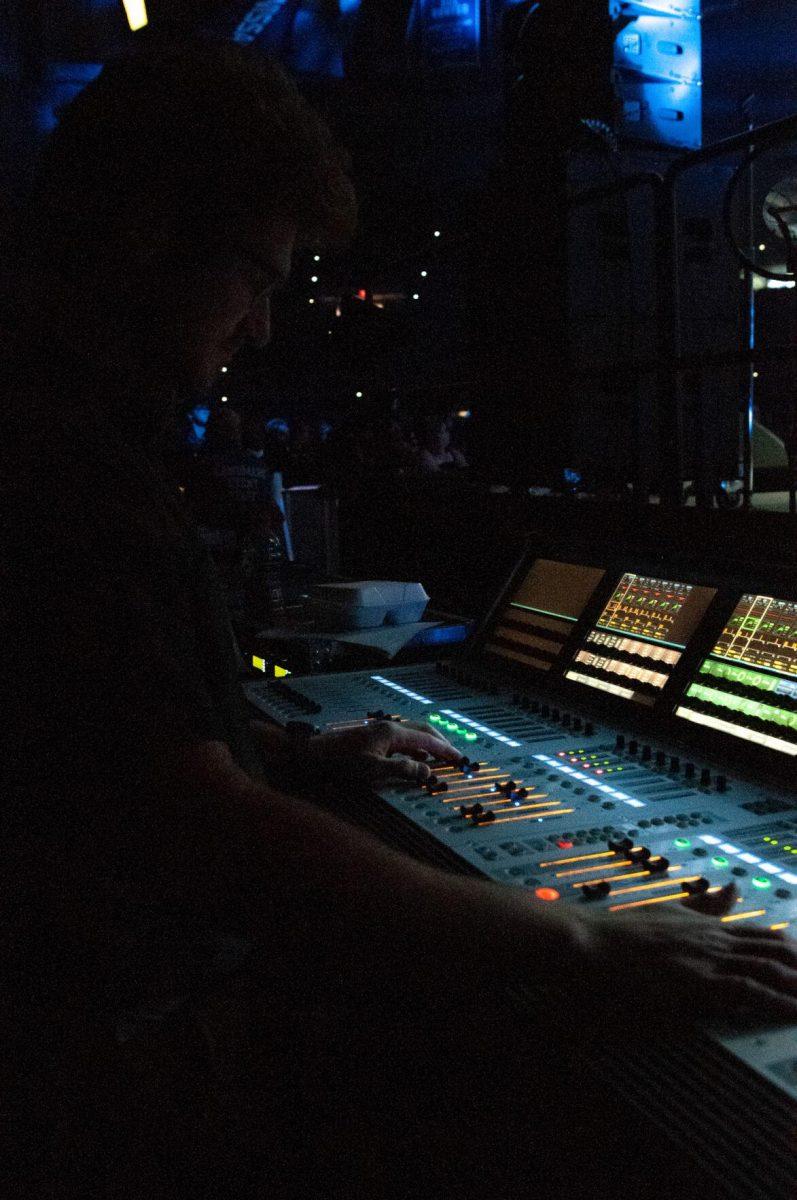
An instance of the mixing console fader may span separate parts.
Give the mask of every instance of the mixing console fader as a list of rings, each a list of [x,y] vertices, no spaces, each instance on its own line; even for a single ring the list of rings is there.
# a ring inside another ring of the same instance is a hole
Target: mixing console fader
[[[249,683],[248,698],[269,720],[311,720],[319,729],[379,718],[429,723],[462,750],[460,764],[438,766],[425,786],[386,782],[372,798],[383,836],[417,854],[434,846],[438,862],[529,891],[530,902],[597,906],[611,914],[660,909],[733,880],[738,900],[722,921],[797,932],[797,796],[781,766],[791,762],[793,685],[791,606],[712,579],[662,580],[633,564],[572,564],[537,558],[521,567],[479,632],[455,663]],[[794,1131],[797,1120],[797,1026],[707,1032],[704,1052],[743,1108],[744,1094],[757,1096],[766,1154],[778,1157],[767,1182],[744,1178],[744,1195],[797,1196]],[[771,768],[755,757],[748,770],[724,745],[775,757]],[[750,647],[762,640],[762,614],[773,616],[755,662]],[[720,710],[730,731],[700,724]],[[694,1069],[683,1059],[673,1077]],[[769,742],[756,736],[766,720]],[[776,645],[780,627],[789,646]]]

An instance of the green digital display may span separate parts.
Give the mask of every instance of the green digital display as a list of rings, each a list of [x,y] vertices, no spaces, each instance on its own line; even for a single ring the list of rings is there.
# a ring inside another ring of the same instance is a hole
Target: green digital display
[[[688,687],[676,714],[693,722],[782,753],[797,757],[797,602],[750,593],[742,595],[709,656],[702,662],[697,676]]]

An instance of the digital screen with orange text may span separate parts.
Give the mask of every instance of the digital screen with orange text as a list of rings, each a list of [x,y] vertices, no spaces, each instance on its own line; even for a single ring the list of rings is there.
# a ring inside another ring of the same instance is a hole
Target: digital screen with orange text
[[[716,594],[716,589],[670,581],[626,572],[622,577],[594,627],[576,653],[565,678],[650,707],[665,687]]]

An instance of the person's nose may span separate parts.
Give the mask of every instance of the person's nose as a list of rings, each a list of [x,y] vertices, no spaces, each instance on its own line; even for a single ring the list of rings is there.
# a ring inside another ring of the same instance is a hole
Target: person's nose
[[[247,338],[261,348],[267,346],[271,337],[271,306],[269,297],[263,297],[252,306],[244,322],[244,327]]]

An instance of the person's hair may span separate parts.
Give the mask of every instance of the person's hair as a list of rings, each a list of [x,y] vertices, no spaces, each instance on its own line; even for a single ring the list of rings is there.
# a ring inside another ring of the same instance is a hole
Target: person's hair
[[[357,210],[353,190],[328,128],[280,66],[251,50],[230,44],[212,43],[158,48],[112,62],[66,107],[43,153],[26,225],[35,261],[72,275],[103,246],[123,204],[157,190],[174,201],[181,235],[199,245],[218,236],[225,220],[243,211],[295,220],[301,244],[342,242],[352,233]]]

